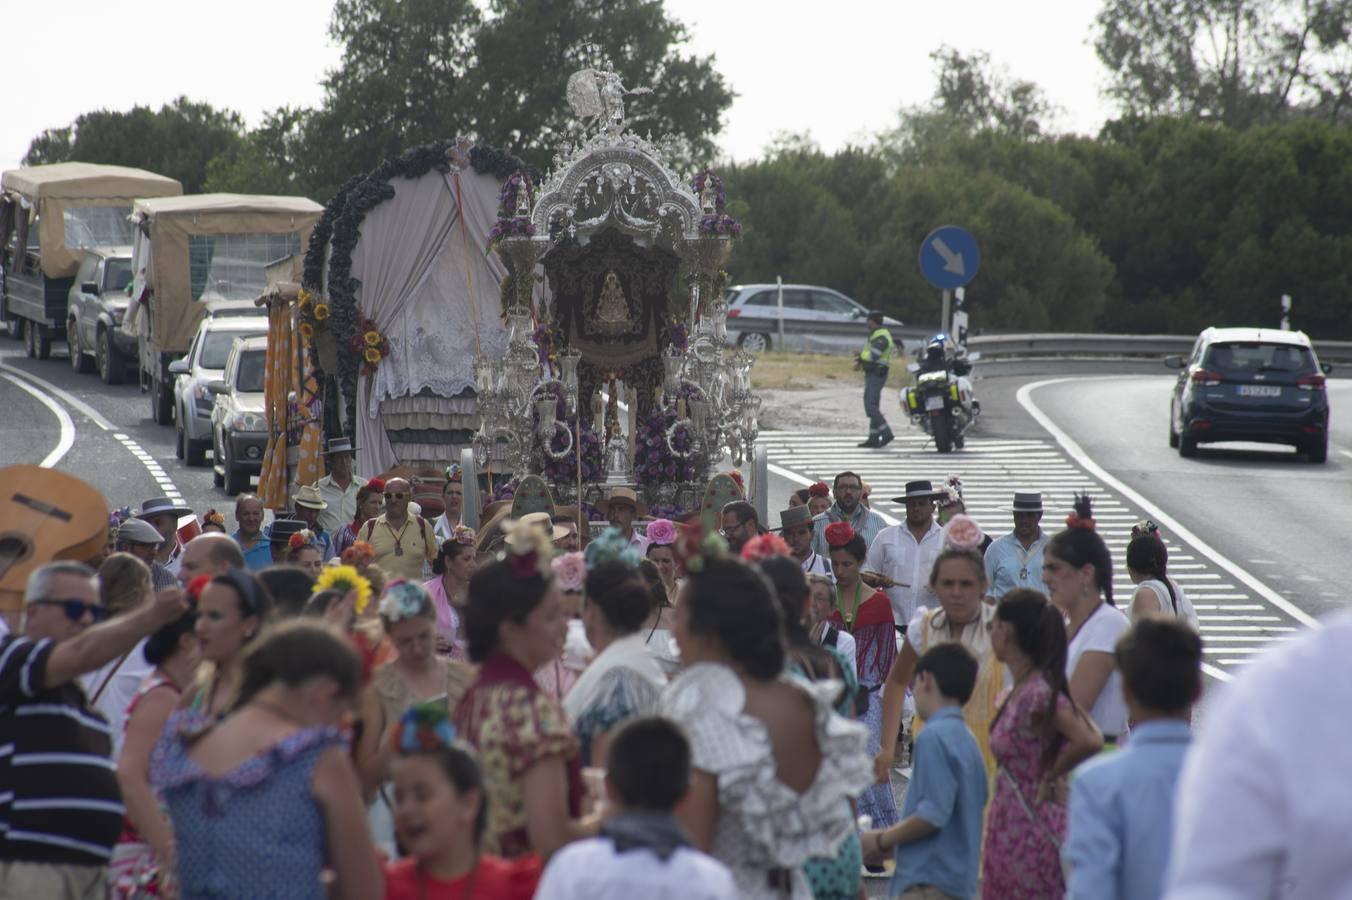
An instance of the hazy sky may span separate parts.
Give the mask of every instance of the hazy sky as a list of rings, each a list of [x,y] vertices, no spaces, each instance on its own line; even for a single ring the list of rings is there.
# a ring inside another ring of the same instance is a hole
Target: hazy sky
[[[738,159],[754,158],[777,133],[808,131],[828,151],[889,126],[899,106],[924,102],[934,90],[930,53],[945,43],[964,51],[985,50],[1012,75],[1037,82],[1063,111],[1057,124],[1064,130],[1093,132],[1111,112],[1100,96],[1103,75],[1089,42],[1095,0],[969,0],[960,4],[881,0],[839,0],[828,4],[799,0],[666,0],[668,11],[689,27],[693,51],[716,54],[717,65],[738,95],[725,117],[720,143],[724,153]],[[111,6],[104,0],[49,0],[41,5],[43,28],[7,41],[6,71],[27,73],[23,100],[11,89],[0,122],[0,168],[17,166],[31,139],[45,128],[69,124],[79,113],[97,108],[126,109],[138,103],[156,107],[180,94],[240,111],[252,126],[274,106],[315,104],[322,98],[318,80],[339,58],[326,33],[333,0],[236,0],[220,5],[154,0]],[[0,0],[0,26],[8,32],[13,10],[38,8],[19,0]],[[69,38],[58,34],[63,22],[70,26]]]

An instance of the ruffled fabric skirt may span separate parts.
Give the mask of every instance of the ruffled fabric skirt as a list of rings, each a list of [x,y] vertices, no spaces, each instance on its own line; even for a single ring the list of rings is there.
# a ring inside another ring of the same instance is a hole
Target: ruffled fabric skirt
[[[886,784],[874,784],[860,795],[858,805],[860,816],[868,816],[871,820],[871,829],[886,829],[899,821],[899,813],[890,781]],[[868,708],[861,720],[868,726],[868,741],[867,748],[871,759],[881,750],[882,712],[882,688],[870,691]]]

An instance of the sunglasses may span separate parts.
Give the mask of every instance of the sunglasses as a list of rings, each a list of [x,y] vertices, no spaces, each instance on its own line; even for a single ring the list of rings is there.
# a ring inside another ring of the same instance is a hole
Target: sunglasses
[[[86,614],[90,615],[95,623],[101,622],[107,619],[110,611],[100,603],[87,603],[78,599],[44,599],[32,602],[38,605],[61,607],[67,618],[73,622],[80,622]]]
[[[386,492],[383,497],[387,500],[406,500],[410,497],[410,493],[406,492]]]

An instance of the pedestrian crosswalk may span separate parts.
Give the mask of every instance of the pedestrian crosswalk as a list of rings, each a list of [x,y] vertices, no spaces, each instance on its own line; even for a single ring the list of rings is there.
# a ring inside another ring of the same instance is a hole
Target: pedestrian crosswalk
[[[1011,514],[1005,511],[1015,490],[1041,491],[1047,509],[1043,529],[1057,531],[1069,511],[1074,493],[1087,492],[1092,496],[1098,529],[1115,556],[1114,596],[1122,606],[1134,592],[1123,561],[1132,525],[1149,516],[1082,469],[1053,442],[1039,439],[968,438],[966,449],[949,454],[937,454],[929,437],[904,435],[884,449],[857,449],[854,437],[822,433],[762,432],[758,441],[766,447],[773,472],[803,485],[821,480],[830,484],[836,472],[856,471],[871,490],[871,506],[893,525],[904,519],[905,507],[890,500],[902,493],[906,482],[926,478],[939,487],[951,474],[962,478],[965,508],[987,533],[997,537],[1012,530]],[[1229,671],[1250,661],[1256,653],[1298,631],[1303,624],[1269,603],[1178,538],[1165,534],[1171,578],[1185,590],[1199,615],[1209,673],[1225,680]]]

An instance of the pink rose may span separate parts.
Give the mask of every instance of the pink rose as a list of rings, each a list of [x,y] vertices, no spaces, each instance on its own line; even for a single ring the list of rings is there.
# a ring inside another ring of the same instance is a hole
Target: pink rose
[[[984,540],[984,535],[980,528],[974,520],[965,514],[956,514],[949,522],[943,532],[943,544],[945,548],[960,549],[978,549]]]
[[[674,544],[676,537],[676,527],[670,519],[657,519],[647,525],[646,535],[653,545],[661,546]]]
[[[551,564],[555,576],[558,580],[561,590],[566,592],[583,590],[587,573],[584,554],[580,552],[570,552],[554,558]]]

